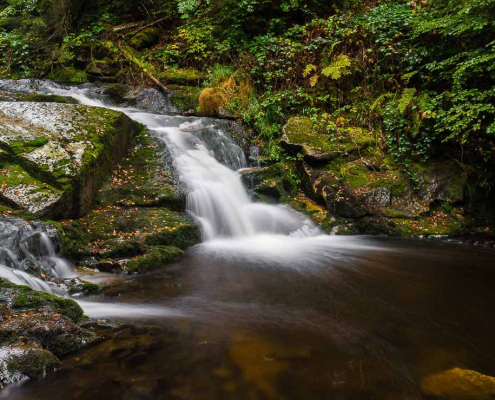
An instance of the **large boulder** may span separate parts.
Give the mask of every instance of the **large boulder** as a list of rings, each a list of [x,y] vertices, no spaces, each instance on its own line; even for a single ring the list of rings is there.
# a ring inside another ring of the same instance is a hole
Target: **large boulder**
[[[449,161],[414,166],[415,170],[412,175],[417,177],[417,186],[413,185],[410,177],[405,173],[386,165],[377,165],[365,159],[359,159],[346,162],[337,160],[322,167],[315,167],[303,162],[303,175],[308,194],[316,200],[326,204],[329,210],[342,217],[349,218],[356,218],[377,215],[392,218],[413,218],[428,211],[434,203],[441,202],[457,203],[463,200],[463,187],[467,183],[459,168]]]
[[[119,112],[100,108],[69,104],[16,102],[0,102],[0,201],[13,207],[21,209],[37,216],[49,217],[53,219],[79,217],[85,214],[92,206],[95,194],[107,172],[123,156],[129,141],[140,128],[131,119]]]
[[[374,143],[375,139],[372,133],[357,127],[349,128],[342,132],[333,133],[325,132],[317,132],[314,127],[312,122],[309,118],[300,116],[294,116],[289,119],[283,129],[282,144],[290,151],[294,153],[301,153],[308,162],[326,162],[331,161],[340,156],[358,152],[365,149]]]

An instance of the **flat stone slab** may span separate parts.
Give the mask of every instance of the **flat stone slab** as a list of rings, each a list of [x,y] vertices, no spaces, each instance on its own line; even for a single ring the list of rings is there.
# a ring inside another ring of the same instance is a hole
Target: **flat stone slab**
[[[51,103],[15,102],[0,102],[0,201],[16,208],[22,209],[37,216],[56,218],[78,217],[85,214],[91,206],[96,192],[106,173],[110,171],[113,164],[123,156],[129,141],[139,126],[122,113],[102,108],[79,105]]]

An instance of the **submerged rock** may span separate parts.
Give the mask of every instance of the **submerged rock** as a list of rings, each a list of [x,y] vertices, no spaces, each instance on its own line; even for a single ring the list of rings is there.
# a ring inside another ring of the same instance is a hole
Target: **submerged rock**
[[[51,103],[3,102],[0,106],[0,172],[2,180],[0,191],[0,201],[38,216],[54,218],[75,217],[83,215],[92,207],[95,194],[105,175],[115,162],[121,158],[130,139],[138,130],[137,124],[120,112],[87,106]]]
[[[424,395],[453,400],[487,400],[495,398],[495,377],[487,376],[475,371],[458,368],[454,368],[447,371],[424,378],[421,383],[422,391]]]

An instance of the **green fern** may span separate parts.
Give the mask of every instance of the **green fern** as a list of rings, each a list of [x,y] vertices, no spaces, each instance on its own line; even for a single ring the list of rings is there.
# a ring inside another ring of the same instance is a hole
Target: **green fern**
[[[330,64],[323,69],[322,74],[327,77],[336,80],[340,79],[342,76],[347,75],[351,73],[350,69],[347,68],[351,66],[351,59],[346,55],[341,54],[336,57]]]
[[[303,72],[303,78],[305,78],[310,75],[312,71],[316,71],[316,66],[312,64],[307,64]]]
[[[413,99],[416,92],[416,88],[405,88],[403,91],[401,98],[399,100],[398,105],[398,109],[400,113],[404,113],[406,109],[410,104]]]
[[[401,76],[401,79],[405,82],[403,83],[408,84],[410,80],[414,75],[418,73],[418,71],[411,71],[413,72],[407,73]]]
[[[386,99],[394,97],[394,94],[389,92],[381,95],[374,101],[370,108],[370,111],[374,111],[374,109],[382,103]]]

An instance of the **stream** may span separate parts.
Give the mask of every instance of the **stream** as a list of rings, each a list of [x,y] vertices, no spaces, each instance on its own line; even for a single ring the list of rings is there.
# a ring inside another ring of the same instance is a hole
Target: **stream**
[[[238,399],[315,399],[355,400],[383,399],[406,400],[421,399],[421,381],[424,377],[456,367],[470,369],[495,377],[495,290],[495,254],[493,250],[437,241],[363,236],[326,236],[306,217],[285,206],[253,202],[243,185],[238,171],[249,166],[240,147],[210,119],[159,114],[133,108],[114,107],[90,85],[70,87],[46,83],[39,91],[74,97],[82,104],[118,109],[147,126],[168,148],[181,181],[188,189],[187,211],[201,228],[203,242],[189,250],[180,262],[150,275],[119,277],[115,297],[101,301],[81,300],[80,304],[88,315],[95,318],[117,318],[127,323],[117,329],[96,328],[103,339],[66,358],[62,368],[44,377],[13,384],[0,391],[0,399],[87,399],[124,400],[199,399],[203,400]],[[71,273],[65,265],[48,250],[44,254],[61,277]],[[28,275],[7,267],[0,269],[0,277],[9,274],[22,283],[30,284]]]

